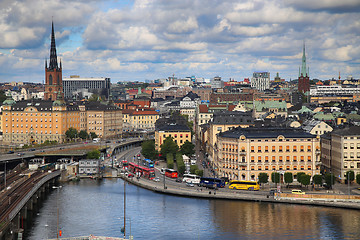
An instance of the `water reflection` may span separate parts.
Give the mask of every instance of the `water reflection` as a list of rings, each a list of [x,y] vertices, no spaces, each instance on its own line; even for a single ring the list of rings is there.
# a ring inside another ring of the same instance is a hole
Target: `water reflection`
[[[360,229],[358,228],[360,219],[360,215],[359,211],[351,210],[316,207],[302,205],[257,203],[247,202],[223,201],[211,201],[211,208],[213,212],[213,222],[219,226],[219,230],[223,232],[227,232],[234,236],[239,236],[243,239],[343,239],[360,239]]]
[[[130,233],[130,218],[131,220],[131,232],[135,239],[360,239],[359,228],[360,211],[295,205],[272,204],[234,201],[204,200],[163,195],[155,193],[127,184],[126,188],[127,198],[127,221],[126,236]],[[123,224],[123,181],[119,179],[111,180],[107,179],[100,182],[92,180],[83,180],[78,183],[71,183],[66,185],[59,191],[60,225],[64,237],[87,235],[91,234],[116,237],[122,237],[120,230]],[[27,234],[27,239],[36,240],[50,238],[56,238],[56,224],[57,220],[56,207],[56,190],[47,199],[34,222],[34,227]]]

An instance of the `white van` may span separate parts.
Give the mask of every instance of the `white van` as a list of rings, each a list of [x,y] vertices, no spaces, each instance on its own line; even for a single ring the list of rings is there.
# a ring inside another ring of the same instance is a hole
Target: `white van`
[[[192,174],[184,174],[183,177],[183,182],[189,183],[187,182],[189,182],[193,184],[200,184],[200,178],[202,177]]]
[[[100,138],[94,138],[93,141],[93,143],[97,143],[100,142]]]

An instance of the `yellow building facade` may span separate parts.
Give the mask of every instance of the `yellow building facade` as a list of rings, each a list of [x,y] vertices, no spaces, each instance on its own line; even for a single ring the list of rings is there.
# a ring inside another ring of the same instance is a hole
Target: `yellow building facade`
[[[262,128],[245,128],[247,129],[238,128],[233,130],[219,134],[217,144],[216,155],[214,160],[219,176],[226,177],[233,180],[250,180],[257,181],[259,173],[267,173],[270,177],[272,172],[280,172],[282,179],[285,172],[291,172],[294,176],[299,172],[304,172],[309,175],[320,174],[320,138],[310,134],[296,129]]]
[[[174,141],[179,147],[179,148],[187,141],[191,142],[192,137],[190,129],[186,126],[182,125],[164,125],[166,126],[162,126],[155,130],[155,146],[156,150],[160,151],[161,150],[161,146],[166,138],[168,137],[172,137]]]
[[[159,118],[159,113],[153,110],[142,109],[138,110],[126,109],[124,110],[123,111],[123,123],[124,131],[131,131],[139,129],[155,130],[155,123]]]
[[[85,105],[79,105],[75,103],[69,103],[59,100],[54,101],[46,100],[28,100],[16,102],[8,99],[4,101],[2,119],[3,139],[4,143],[13,144],[31,144],[36,143],[40,144],[45,142],[46,140],[51,141],[64,142],[66,137],[65,132],[70,128],[74,128],[79,131],[86,129],[87,133],[94,132],[100,137],[107,138],[122,134],[122,119],[121,110],[114,106],[103,105],[99,103],[95,103],[96,107],[92,106],[95,104],[80,103]]]

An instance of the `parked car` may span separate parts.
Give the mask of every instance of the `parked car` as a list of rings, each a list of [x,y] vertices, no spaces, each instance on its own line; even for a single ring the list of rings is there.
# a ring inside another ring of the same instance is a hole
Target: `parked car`
[[[25,155],[23,154],[25,153],[19,153],[16,155],[21,156]]]
[[[186,186],[190,187],[194,187],[195,185],[191,182],[186,182]]]
[[[153,180],[153,181],[158,182],[160,181],[160,178],[159,177],[155,177]]]
[[[302,191],[303,190],[293,189],[292,192],[292,194],[304,195],[306,193]]]
[[[176,178],[176,182],[182,182],[182,179],[180,178]]]
[[[30,151],[35,151],[36,149],[35,148],[31,148],[31,149],[28,150]]]
[[[130,178],[134,177],[134,174],[130,173],[126,176]]]
[[[8,154],[13,154],[14,152],[15,151],[11,151],[11,150],[6,153]]]
[[[106,143],[111,143],[111,141],[109,140],[107,140]]]

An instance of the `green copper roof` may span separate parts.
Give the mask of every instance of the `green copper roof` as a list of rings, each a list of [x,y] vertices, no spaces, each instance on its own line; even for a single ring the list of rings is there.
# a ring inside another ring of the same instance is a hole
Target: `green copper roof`
[[[335,120],[334,116],[330,113],[325,114],[322,112],[318,113],[313,116],[314,119],[319,120],[327,121],[331,120]]]
[[[267,111],[270,109],[277,109],[280,111],[287,111],[287,103],[284,101],[254,101],[254,109],[258,112]]]

